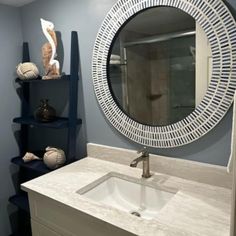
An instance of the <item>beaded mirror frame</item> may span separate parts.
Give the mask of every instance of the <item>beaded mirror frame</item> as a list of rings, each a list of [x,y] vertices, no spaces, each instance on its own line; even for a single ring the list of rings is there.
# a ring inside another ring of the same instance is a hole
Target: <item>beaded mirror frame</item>
[[[119,0],[108,13],[104,20],[96,38],[93,55],[92,73],[95,93],[98,101],[105,115],[110,122],[117,130],[130,139],[142,145],[161,148],[167,148],[181,146],[192,142],[200,138],[216,126],[227,112],[232,103],[236,86],[236,24],[232,15],[227,7],[222,0],[206,0],[202,1],[196,0]],[[201,26],[204,30],[210,44],[212,52],[212,75],[209,86],[205,95],[201,102],[192,113],[177,123],[165,126],[151,126],[142,124],[135,121],[125,114],[118,106],[113,98],[109,88],[107,74],[107,64],[110,47],[114,38],[122,25],[134,15],[146,9],[160,6],[175,7],[185,12],[194,18]]]

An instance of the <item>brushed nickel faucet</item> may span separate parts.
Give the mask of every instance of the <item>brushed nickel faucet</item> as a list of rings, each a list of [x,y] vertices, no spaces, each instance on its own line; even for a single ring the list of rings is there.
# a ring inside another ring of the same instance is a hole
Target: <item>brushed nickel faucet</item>
[[[137,167],[138,163],[142,161],[143,163],[143,171],[142,176],[143,178],[147,178],[151,177],[150,171],[149,158],[149,152],[148,152],[146,147],[144,147],[144,148],[136,153],[140,154],[141,152],[141,156],[135,159],[131,162],[130,167]]]

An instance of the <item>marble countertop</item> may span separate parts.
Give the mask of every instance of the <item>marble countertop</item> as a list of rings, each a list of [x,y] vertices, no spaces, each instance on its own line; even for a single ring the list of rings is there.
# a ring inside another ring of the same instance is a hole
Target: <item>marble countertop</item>
[[[159,215],[156,219],[148,220],[136,217],[114,208],[94,202],[77,193],[78,190],[95,181],[99,178],[111,172],[115,172],[140,179],[142,170],[119,164],[88,157],[81,160],[21,185],[22,189],[28,192],[33,191],[62,203],[66,205],[123,229],[136,235],[145,236],[225,236],[229,236],[230,228],[230,205],[231,191],[225,188],[208,185],[168,175],[156,173],[150,178],[143,181],[147,181],[167,188],[174,188],[179,190],[174,197],[160,210]]]

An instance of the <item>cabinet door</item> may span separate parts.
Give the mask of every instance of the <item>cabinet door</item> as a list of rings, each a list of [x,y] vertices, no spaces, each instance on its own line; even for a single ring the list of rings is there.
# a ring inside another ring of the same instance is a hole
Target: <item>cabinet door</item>
[[[32,232],[32,236],[62,236],[61,234],[57,233],[46,227],[41,224],[40,224],[35,221],[31,219]]]

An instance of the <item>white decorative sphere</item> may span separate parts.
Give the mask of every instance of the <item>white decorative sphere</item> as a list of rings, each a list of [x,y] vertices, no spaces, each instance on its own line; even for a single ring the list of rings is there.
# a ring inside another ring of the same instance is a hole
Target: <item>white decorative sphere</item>
[[[43,160],[45,165],[50,169],[55,169],[61,167],[66,161],[66,159],[65,154],[63,150],[52,147],[47,147],[46,149],[46,153],[44,155]]]
[[[32,79],[36,79],[39,75],[39,71],[37,67],[34,63],[28,62],[24,63],[21,63],[17,66],[16,71],[17,74],[20,79],[25,80]]]

